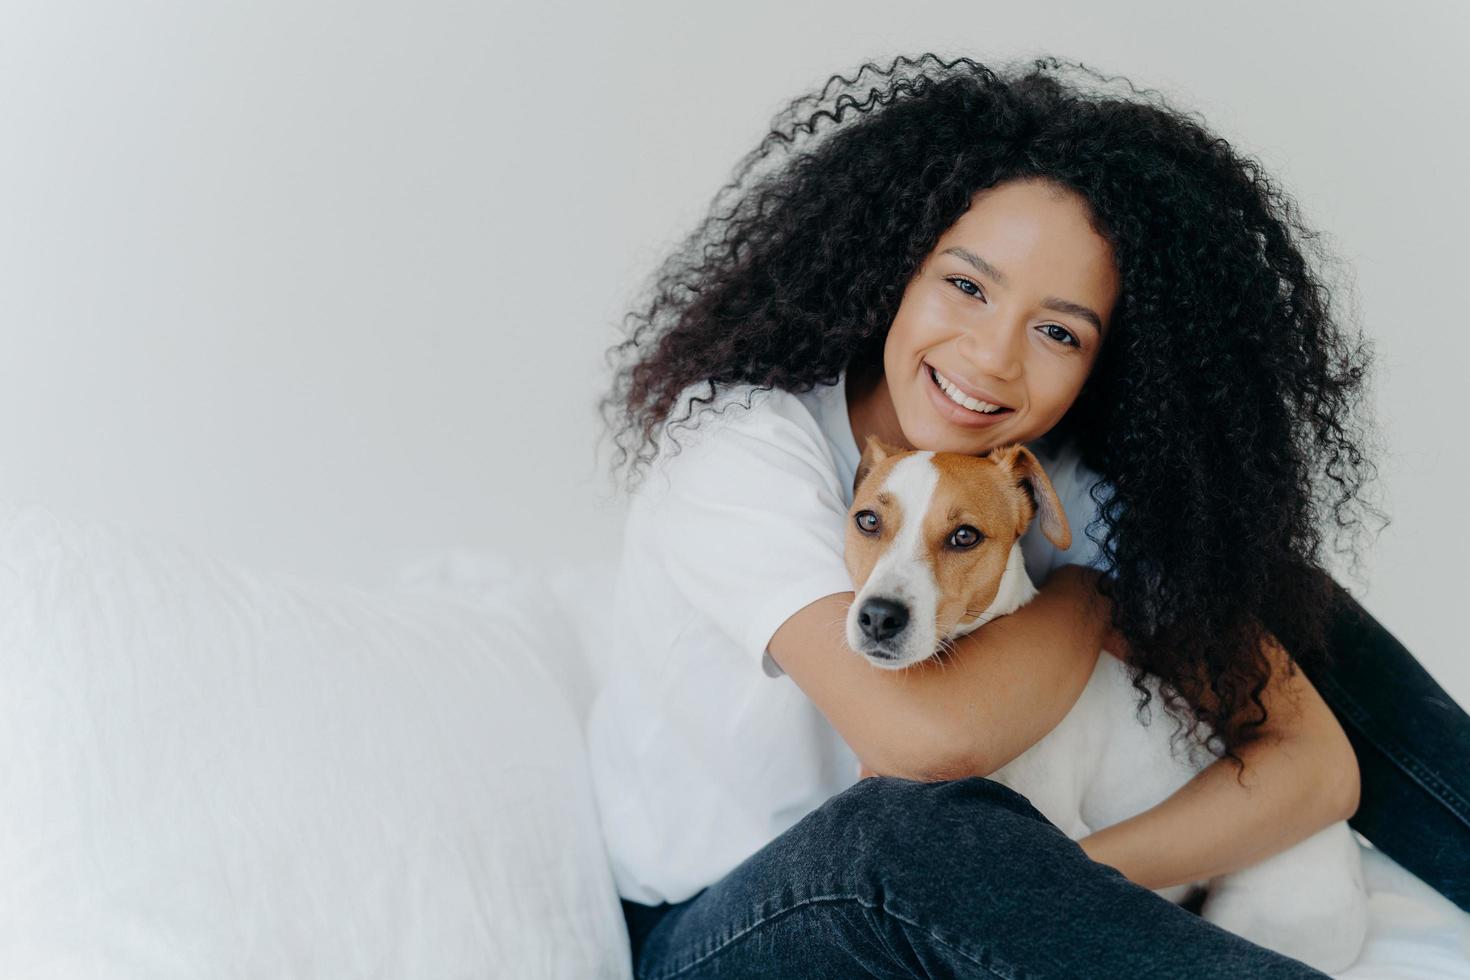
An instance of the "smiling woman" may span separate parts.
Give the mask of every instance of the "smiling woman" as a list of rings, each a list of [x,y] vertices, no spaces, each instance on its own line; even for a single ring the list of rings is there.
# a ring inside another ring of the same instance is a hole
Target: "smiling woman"
[[[1361,394],[1368,352],[1335,317],[1311,251],[1316,237],[1255,163],[1186,114],[1136,90],[1116,97],[1062,77],[1081,67],[1050,58],[1004,70],[927,56],[863,68],[793,101],[659,274],[637,310],[603,408],[633,478],[610,639],[617,668],[587,726],[600,813],[641,976],[1082,976],[1319,977],[1311,968],[1210,926],[1149,890],[1243,869],[1354,813],[1364,834],[1445,893],[1470,906],[1469,718],[1448,709],[1427,732],[1405,722],[1446,697],[1380,627],[1356,615],[1320,566],[1325,535],[1350,552],[1368,515]],[[1048,541],[1027,531],[1018,546],[1039,593],[1022,607],[901,670],[879,670],[853,650],[844,632],[854,588],[844,556],[859,448],[872,434],[897,447],[975,455],[1024,443],[1050,478],[1073,535]],[[1072,843],[1021,796],[985,777],[1026,751],[1070,712],[1105,647],[1127,662],[1143,719],[1169,717],[1220,757],[1157,807]],[[1379,697],[1394,677],[1411,679],[1392,704]]]

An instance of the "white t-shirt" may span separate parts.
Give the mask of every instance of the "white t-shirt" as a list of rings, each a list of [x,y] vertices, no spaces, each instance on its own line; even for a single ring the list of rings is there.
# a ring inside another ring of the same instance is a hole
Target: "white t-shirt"
[[[857,779],[859,760],[826,718],[767,653],[767,642],[785,619],[819,598],[853,589],[843,558],[847,516],[859,454],[848,416],[844,377],[800,394],[742,384],[722,390],[708,410],[696,405],[695,428],[674,426],[630,499],[608,633],[611,677],[589,709],[588,744],[597,803],[617,889],[622,897],[648,905],[688,900]],[[1097,548],[1084,532],[1096,509],[1086,493],[1097,477],[1071,453],[1047,454],[1044,444],[1032,443],[1065,509],[1074,539],[1068,552],[1058,552],[1033,525],[1021,542],[1028,571],[1039,585],[1058,564],[1097,564]],[[688,397],[708,391],[702,383],[686,390],[672,418],[684,415]]]

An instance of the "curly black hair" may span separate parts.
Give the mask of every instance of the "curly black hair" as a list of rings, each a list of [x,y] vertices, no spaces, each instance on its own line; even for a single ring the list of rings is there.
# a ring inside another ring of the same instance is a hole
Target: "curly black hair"
[[[1088,529],[1110,573],[1098,585],[1113,601],[1113,624],[1128,644],[1141,713],[1151,699],[1141,675],[1156,674],[1177,730],[1232,758],[1267,718],[1261,696],[1272,670],[1262,646],[1273,635],[1296,663],[1325,665],[1330,579],[1320,565],[1324,524],[1331,518],[1334,548],[1359,568],[1356,545],[1366,513],[1383,517],[1362,492],[1376,472],[1363,451],[1368,434],[1360,405],[1372,349],[1333,315],[1330,290],[1307,258],[1330,258],[1262,166],[1148,89],[1118,97],[1064,80],[1074,69],[1106,84],[1116,80],[1050,56],[996,70],[963,57],[949,61],[927,54],[860,68],[790,102],[712,201],[707,216],[657,271],[608,356],[615,369],[611,389],[598,404],[632,477],[658,454],[662,439],[727,384],[800,391],[836,382],[840,372],[881,370],[883,343],[907,283],[977,191],[1014,179],[1042,179],[1080,194],[1098,233],[1112,245],[1122,284],[1108,335],[1086,386],[1047,439],[1074,439],[1084,462],[1104,478],[1091,492],[1100,518]],[[678,420],[671,417],[687,387],[708,385]]]

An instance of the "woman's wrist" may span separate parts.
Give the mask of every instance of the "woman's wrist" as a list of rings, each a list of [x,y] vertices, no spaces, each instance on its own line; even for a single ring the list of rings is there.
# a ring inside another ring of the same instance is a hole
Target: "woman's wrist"
[[[1137,882],[1136,872],[1130,866],[1118,844],[1116,835],[1109,835],[1106,829],[1086,836],[1076,841],[1091,860],[1114,868],[1131,880]]]
[[[1076,841],[1091,860],[1114,868],[1134,883],[1153,890],[1181,883],[1185,880],[1169,873],[1169,849],[1159,849],[1157,837],[1141,850],[1137,845],[1151,834],[1149,828],[1124,821],[1082,838]]]

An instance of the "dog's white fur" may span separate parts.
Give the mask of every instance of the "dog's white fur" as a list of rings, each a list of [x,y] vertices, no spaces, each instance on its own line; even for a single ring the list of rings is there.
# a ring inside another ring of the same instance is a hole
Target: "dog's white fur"
[[[1182,759],[1171,748],[1170,725],[1141,723],[1127,668],[1104,650],[1085,689],[1065,719],[1038,743],[989,777],[1025,795],[1037,809],[1074,840],[1135,815],[1165,800],[1215,759],[1197,748]],[[1367,903],[1358,845],[1346,822],[1336,823],[1289,849],[1245,869],[1201,882],[1158,890],[1159,895],[1180,902],[1198,885],[1208,889],[1201,917],[1243,937],[1330,973],[1347,969],[1359,955],[1367,931]],[[910,619],[891,659],[870,658],[876,665],[892,670],[932,656],[939,644],[935,623],[940,595],[920,534],[940,477],[931,452],[910,452],[894,464],[881,487],[897,500],[905,520],[855,596],[847,626],[850,645],[859,652],[871,650],[858,624],[858,612],[867,600],[876,596],[905,603]],[[984,611],[954,628],[947,637],[961,636],[1022,606],[1038,593],[1025,569],[1018,535],[1012,544],[996,597]],[[1159,698],[1158,679],[1145,677],[1152,696]]]

